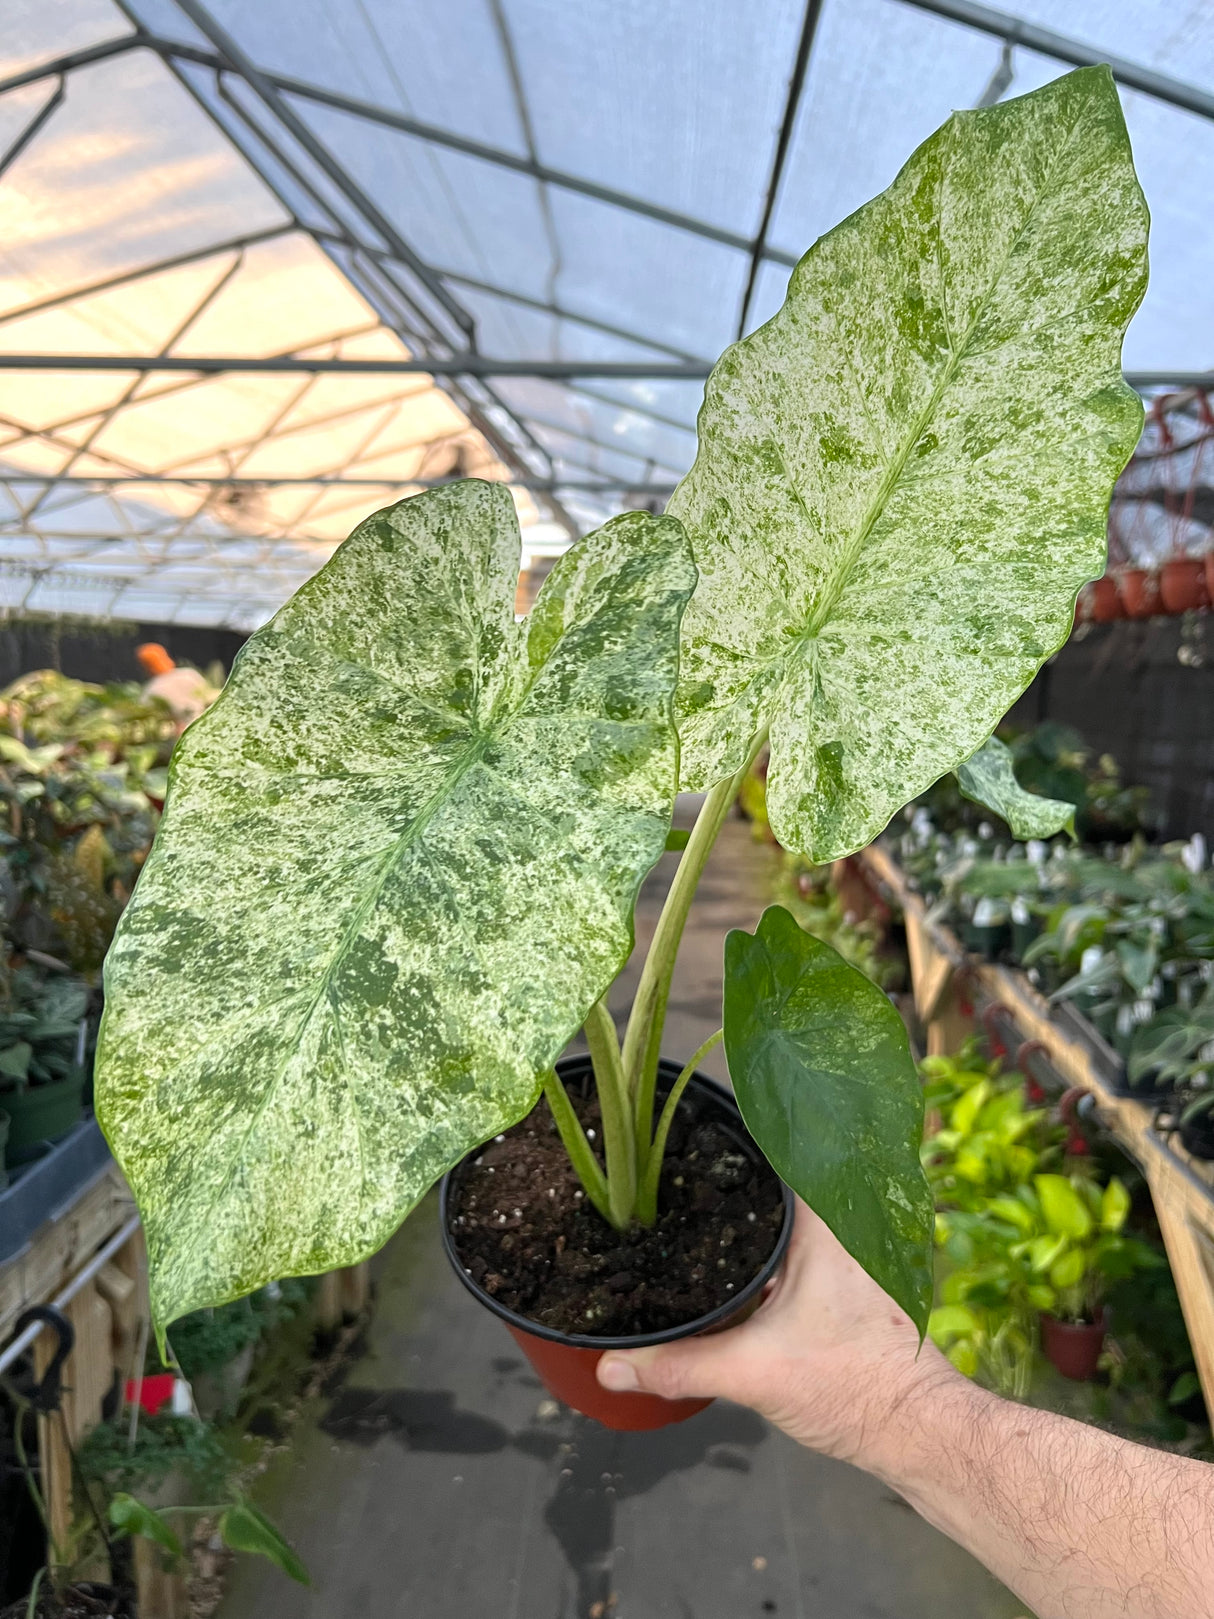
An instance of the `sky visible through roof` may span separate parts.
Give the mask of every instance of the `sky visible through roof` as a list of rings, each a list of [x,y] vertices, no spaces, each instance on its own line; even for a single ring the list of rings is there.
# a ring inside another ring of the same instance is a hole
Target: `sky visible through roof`
[[[308,577],[363,515],[434,480],[473,473],[512,482],[528,555],[552,552],[619,509],[659,500],[691,463],[701,378],[445,374],[461,351],[513,362],[631,362],[640,368],[706,362],[778,308],[792,263],[820,234],[889,183],[905,156],[953,110],[1037,88],[1072,65],[1031,41],[1007,43],[982,7],[918,0],[670,0],[661,7],[630,0],[262,0],[9,0],[0,52],[0,354],[71,357],[73,369],[0,369],[0,607],[254,628]],[[1214,117],[1214,9],[1204,0],[1019,0],[1017,18],[1180,86],[1157,96],[1123,82],[1122,97],[1153,222],[1151,289],[1126,343],[1126,369],[1166,378],[1214,366]],[[430,361],[440,372],[230,370],[211,375],[119,364],[147,357],[261,362],[286,355],[309,361]]]

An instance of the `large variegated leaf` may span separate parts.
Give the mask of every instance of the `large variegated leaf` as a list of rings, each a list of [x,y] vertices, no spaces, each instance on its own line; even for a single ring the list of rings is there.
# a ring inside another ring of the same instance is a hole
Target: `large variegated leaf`
[[[824,1220],[848,1251],[910,1316],[923,1334],[931,1307],[933,1200],[919,1157],[924,1107],[921,1085],[902,1020],[884,992],[828,945],[802,930],[787,910],[775,905],[764,912],[754,935],[731,930],[725,944],[724,1041],[735,1096],[749,1130],[778,1173]]]
[[[665,845],[678,765],[671,715],[681,615],[696,575],[680,525],[638,513],[619,518],[569,552],[554,569],[525,625],[512,614],[521,540],[508,491],[473,481],[416,497],[369,518],[241,653],[219,702],[185,734],[174,757],[165,821],[106,963],[106,1009],[98,1056],[98,1112],[145,1218],[157,1322],[237,1296],[273,1278],[351,1263],[378,1247],[432,1182],[466,1150],[524,1115],[537,1096],[539,1080],[629,953],[636,888]]]
[[[1047,838],[1064,829],[1074,834],[1075,804],[1040,796],[1021,787],[1015,776],[1011,750],[997,738],[992,735],[972,757],[958,766],[956,773],[961,792],[972,801],[993,811],[1005,821],[1017,839]]]
[[[668,507],[687,527],[702,578],[686,618],[678,710],[684,787],[705,788],[741,766],[753,738],[770,725],[769,816],[779,841],[823,862],[867,844],[898,808],[974,751],[1069,630],[1078,588],[1104,569],[1106,512],[1113,484],[1138,436],[1142,407],[1120,378],[1120,338],[1145,289],[1147,218],[1114,85],[1107,68],[1083,69],[1021,99],[954,116],[913,155],[890,189],[824,236],[794,270],[785,307],[764,327],[726,352],[708,383],[696,462]]]

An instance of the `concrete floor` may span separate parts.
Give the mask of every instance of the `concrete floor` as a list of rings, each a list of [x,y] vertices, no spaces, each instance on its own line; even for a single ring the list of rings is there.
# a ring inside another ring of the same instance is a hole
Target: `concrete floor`
[[[376,1260],[377,1303],[365,1350],[339,1384],[303,1414],[288,1449],[258,1483],[257,1498],[287,1533],[311,1569],[314,1586],[305,1592],[258,1558],[238,1558],[218,1619],[708,1619],[774,1614],[808,1619],[1014,1619],[1024,1608],[968,1557],[869,1476],[804,1451],[746,1410],[719,1403],[684,1424],[653,1434],[614,1434],[551,1403],[502,1327],[474,1304],[448,1271],[438,1243],[436,1197],[430,1196]],[[752,927],[768,901],[774,856],[733,820],[725,828],[704,878],[679,963],[667,1031],[666,1053],[683,1059],[719,1024],[722,940],[729,926]],[[666,855],[641,900],[637,939],[646,942],[676,860]],[[726,1077],[719,1049],[706,1067]]]

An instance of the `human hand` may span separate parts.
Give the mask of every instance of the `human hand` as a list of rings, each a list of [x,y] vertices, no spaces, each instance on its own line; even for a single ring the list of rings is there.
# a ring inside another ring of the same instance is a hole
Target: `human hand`
[[[895,1430],[923,1394],[970,1386],[928,1339],[920,1351],[917,1331],[908,1317],[848,1254],[821,1219],[798,1199],[795,1226],[787,1260],[771,1291],[754,1315],[737,1328],[649,1348],[604,1354],[597,1367],[598,1380],[608,1389],[648,1391],[668,1398],[720,1396],[752,1407],[809,1448],[877,1470]]]

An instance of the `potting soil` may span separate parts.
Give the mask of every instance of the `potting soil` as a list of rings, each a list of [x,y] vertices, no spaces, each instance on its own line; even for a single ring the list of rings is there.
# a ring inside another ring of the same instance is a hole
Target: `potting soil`
[[[755,1147],[687,1105],[685,1097],[670,1131],[660,1186],[657,1223],[650,1229],[615,1230],[584,1196],[545,1099],[524,1121],[490,1144],[457,1174],[449,1205],[457,1253],[474,1280],[507,1307],[547,1327],[580,1335],[621,1336],[660,1331],[690,1322],[729,1302],[754,1278],[774,1248],[783,1218],[782,1185]],[[573,1097],[584,1126],[602,1139],[597,1099]]]

